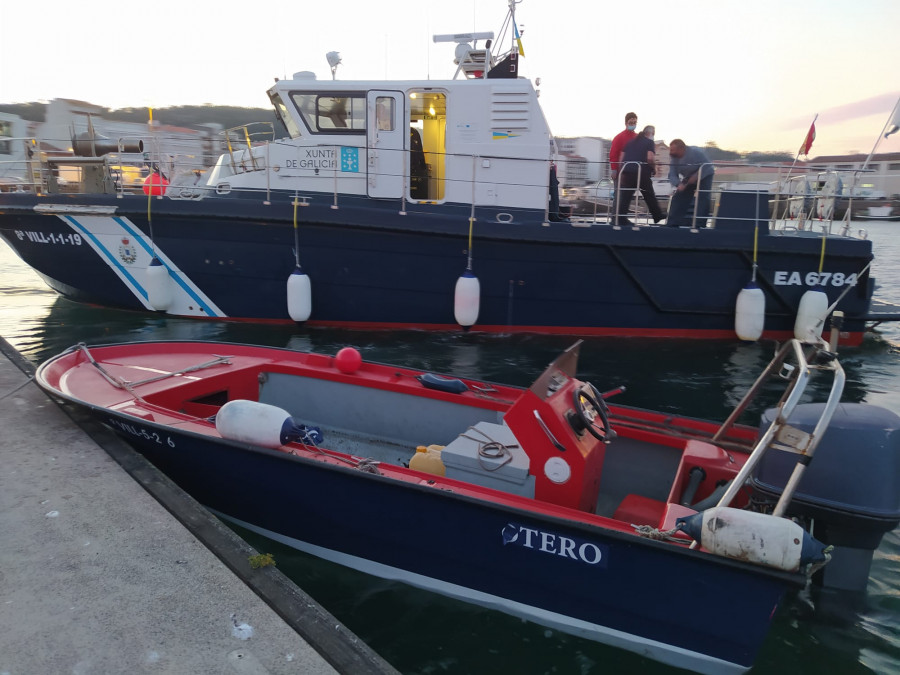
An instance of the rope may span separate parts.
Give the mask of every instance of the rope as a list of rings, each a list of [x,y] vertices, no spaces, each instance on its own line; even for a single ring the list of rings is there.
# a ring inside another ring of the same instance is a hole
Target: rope
[[[507,445],[490,437],[487,433],[474,427],[469,427],[466,431],[474,431],[486,438],[487,442],[481,439],[466,435],[466,433],[460,434],[460,436],[478,443],[478,457],[480,466],[486,471],[496,471],[513,460],[511,449],[521,447],[517,444],[513,444]],[[503,461],[496,465],[484,463],[484,459],[496,460],[503,459]]]
[[[131,382],[111,375],[96,361],[84,343],[80,343],[71,349],[80,349],[89,361],[113,387],[127,391],[138,399],[144,400],[134,391],[134,387],[159,381],[172,377],[219,365],[230,365],[232,356],[214,355],[215,359],[197,365],[138,381]]]
[[[15,393],[23,388],[33,381],[34,377],[33,375],[29,376],[27,380],[1,396],[0,397],[0,401]]]
[[[299,251],[299,238],[297,218],[297,210],[299,202],[298,201],[296,191],[293,202],[293,226],[295,245],[294,249],[295,255],[295,262],[297,267],[300,268]]]
[[[301,445],[305,451],[342,462],[363,472],[378,475],[382,474],[378,468],[380,462],[371,458],[345,457],[328,450],[298,439],[297,444]],[[290,454],[298,456],[297,450],[291,449]]]
[[[826,242],[826,236],[824,232],[823,232],[821,252],[820,256],[819,271],[818,269],[820,275],[823,269],[825,256]]]
[[[687,540],[674,536],[681,529],[676,527],[669,530],[663,531],[649,525],[640,525],[630,524],[634,528],[636,534],[643,537],[660,541],[668,541],[687,544]]]

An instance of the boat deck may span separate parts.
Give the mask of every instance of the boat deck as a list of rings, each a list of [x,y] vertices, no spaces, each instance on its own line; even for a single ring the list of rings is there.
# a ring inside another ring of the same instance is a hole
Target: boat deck
[[[865,317],[865,322],[873,322],[876,326],[881,323],[892,321],[900,321],[900,305],[876,299],[873,299],[869,311]]]

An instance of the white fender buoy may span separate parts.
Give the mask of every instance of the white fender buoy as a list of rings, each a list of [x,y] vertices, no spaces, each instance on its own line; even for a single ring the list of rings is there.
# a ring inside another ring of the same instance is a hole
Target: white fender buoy
[[[739,293],[736,300],[735,319],[735,331],[740,340],[755,341],[760,338],[764,330],[765,312],[765,294],[756,283],[751,281]]]
[[[291,417],[284,409],[252,400],[231,400],[221,407],[216,415],[215,422],[216,428],[223,438],[227,439],[275,449],[284,445],[292,439],[291,432],[296,428]]]
[[[828,296],[824,291],[817,289],[812,289],[805,292],[801,298],[798,309],[794,330],[795,338],[804,342],[814,341],[824,331],[824,322],[828,308]]]
[[[287,298],[288,312],[291,319],[297,322],[303,322],[307,320],[311,313],[311,283],[309,278],[298,265],[288,278],[287,283]]]
[[[468,267],[457,281],[455,289],[454,304],[454,318],[461,327],[468,328],[475,324],[478,318],[480,301],[480,282]]]
[[[173,300],[174,290],[168,268],[160,261],[158,257],[154,256],[146,270],[145,282],[145,286],[148,296],[148,302],[153,309],[159,311],[167,310],[171,305]]]
[[[788,519],[757,512],[741,510],[728,507],[715,507],[676,521],[679,528],[700,543],[702,547],[711,553],[787,571],[798,571],[801,566],[826,562],[829,558],[825,545],[815,539],[799,525]]]

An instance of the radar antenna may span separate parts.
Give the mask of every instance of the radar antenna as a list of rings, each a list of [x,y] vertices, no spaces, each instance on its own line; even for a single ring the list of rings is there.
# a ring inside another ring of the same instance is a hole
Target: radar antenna
[[[341,63],[341,58],[339,52],[335,51],[331,51],[326,54],[326,58],[330,67],[332,75],[333,80],[336,79],[336,72],[337,68]]]

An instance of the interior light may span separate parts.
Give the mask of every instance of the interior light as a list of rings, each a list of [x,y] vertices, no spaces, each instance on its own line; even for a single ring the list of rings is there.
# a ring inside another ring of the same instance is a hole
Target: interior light
[[[410,95],[410,98],[413,99],[417,98],[417,94],[414,92],[413,91]]]
[[[429,114],[432,116],[434,116],[436,115],[435,110],[433,106],[430,106],[429,110]]]

